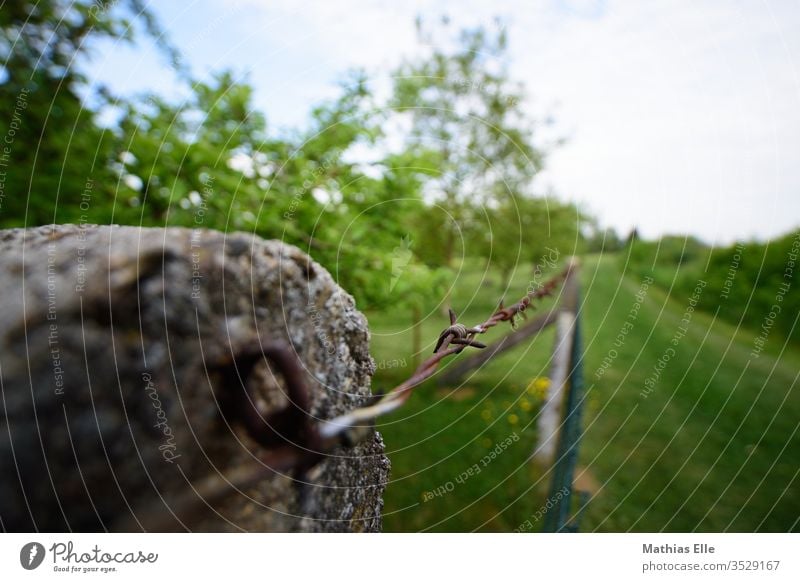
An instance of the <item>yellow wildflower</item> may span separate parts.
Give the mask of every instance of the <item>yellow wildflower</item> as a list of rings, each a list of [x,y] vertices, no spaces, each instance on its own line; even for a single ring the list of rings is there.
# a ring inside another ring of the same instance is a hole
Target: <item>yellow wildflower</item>
[[[547,391],[550,385],[550,379],[546,377],[537,377],[529,383],[526,391],[530,395],[540,400],[544,399],[546,397]]]

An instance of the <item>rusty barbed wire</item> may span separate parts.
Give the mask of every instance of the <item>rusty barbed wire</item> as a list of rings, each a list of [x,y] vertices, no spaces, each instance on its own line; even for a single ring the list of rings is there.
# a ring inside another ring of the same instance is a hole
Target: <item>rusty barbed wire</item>
[[[432,376],[436,371],[441,361],[470,347],[481,349],[487,346],[474,338],[503,322],[515,323],[515,318],[531,307],[533,301],[550,295],[570,274],[574,264],[569,263],[562,271],[535,289],[531,289],[518,301],[507,308],[502,305],[484,322],[471,327],[458,323],[456,313],[450,309],[450,325],[439,336],[433,355],[421,363],[409,378],[378,398],[376,402],[331,419],[313,423],[310,411],[310,395],[296,356],[289,346],[277,343],[255,347],[218,368],[223,374],[223,386],[228,388],[221,403],[223,414],[232,422],[239,422],[264,450],[258,455],[264,466],[276,472],[292,470],[304,471],[313,467],[337,446],[353,446],[365,440],[372,434],[374,420],[399,408],[408,400],[413,390]],[[289,402],[285,408],[264,417],[258,412],[245,380],[252,368],[262,358],[267,358],[284,377]]]
[[[320,459],[326,447],[322,444],[317,424],[312,421],[310,394],[299,362],[295,353],[287,344],[273,342],[265,345],[257,345],[216,366],[216,370],[221,373],[223,390],[220,399],[220,408],[223,415],[229,422],[241,424],[253,440],[257,442],[263,449],[258,456],[264,465],[275,471],[312,468]],[[249,389],[247,381],[254,367],[264,357],[283,377],[286,387],[288,402],[285,407],[264,417],[258,410]]]
[[[370,431],[373,426],[369,423],[378,417],[393,411],[403,405],[408,399],[413,389],[432,376],[443,359],[451,355],[459,353],[468,347],[485,348],[484,344],[475,341],[476,336],[503,322],[508,321],[514,325],[514,318],[519,314],[523,314],[532,304],[533,300],[549,296],[570,274],[574,266],[571,261],[562,271],[536,289],[531,290],[516,303],[508,307],[503,307],[502,302],[498,308],[485,322],[469,328],[458,323],[455,312],[450,309],[450,319],[451,325],[440,334],[433,356],[422,362],[409,379],[392,389],[379,399],[375,404],[357,409],[349,413],[327,421],[323,421],[319,431],[323,440],[329,440],[341,434],[356,433],[345,438],[350,441],[361,433]]]

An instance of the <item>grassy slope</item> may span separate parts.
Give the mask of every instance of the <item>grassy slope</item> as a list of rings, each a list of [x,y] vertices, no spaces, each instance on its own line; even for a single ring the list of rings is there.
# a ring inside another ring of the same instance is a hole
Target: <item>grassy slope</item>
[[[585,370],[588,391],[578,484],[592,493],[581,530],[622,531],[710,531],[797,530],[800,513],[800,429],[800,399],[797,384],[800,354],[772,337],[762,357],[750,361],[753,335],[701,313],[696,315],[649,397],[641,397],[641,390],[677,329],[689,297],[670,297],[665,290],[651,287],[630,332],[609,369],[598,379],[595,374],[631,310],[640,280],[622,275],[617,259],[588,260],[583,271]],[[421,387],[404,409],[385,420],[381,427],[394,468],[386,496],[385,531],[509,531],[535,516],[545,503],[549,474],[527,461],[535,441],[535,423],[541,400],[535,389],[525,390],[532,379],[547,375],[552,339],[550,330],[528,345],[517,347],[463,381],[462,387],[437,388],[431,383]],[[377,389],[386,389],[411,373],[411,334],[403,314],[369,314],[376,362],[400,360],[398,367],[379,370],[375,382]],[[500,294],[496,274],[485,280],[478,269],[463,272],[452,298],[467,323],[483,320]],[[428,353],[445,320],[433,304],[422,327]],[[521,438],[486,466],[480,461],[496,444],[515,432]],[[507,296],[522,295],[529,279],[520,272]],[[425,501],[425,492],[446,486],[452,491]],[[477,462],[481,473],[462,479],[456,479]]]

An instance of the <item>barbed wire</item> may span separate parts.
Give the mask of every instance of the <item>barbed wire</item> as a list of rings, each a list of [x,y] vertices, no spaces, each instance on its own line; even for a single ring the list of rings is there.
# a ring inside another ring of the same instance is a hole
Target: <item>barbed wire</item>
[[[323,439],[329,439],[350,431],[358,433],[360,429],[366,428],[371,429],[370,421],[396,410],[406,402],[415,388],[433,375],[442,360],[451,355],[458,354],[469,346],[482,349],[487,346],[476,341],[476,337],[503,322],[509,321],[513,323],[516,316],[525,312],[531,305],[533,300],[551,295],[558,285],[568,277],[573,264],[569,264],[564,270],[536,289],[531,290],[516,303],[504,309],[502,305],[484,322],[469,328],[457,322],[457,317],[454,311],[450,309],[450,326],[440,334],[433,356],[421,363],[411,377],[388,392],[375,404],[357,409],[345,415],[323,422],[320,428],[320,434]],[[348,442],[353,437],[347,437]]]

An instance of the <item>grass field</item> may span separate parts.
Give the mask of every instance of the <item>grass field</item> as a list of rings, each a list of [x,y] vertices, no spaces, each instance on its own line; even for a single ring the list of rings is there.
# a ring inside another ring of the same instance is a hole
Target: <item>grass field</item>
[[[758,359],[750,356],[755,334],[720,321],[712,314],[693,312],[689,325],[680,324],[691,298],[654,285],[643,291],[641,276],[626,275],[622,257],[586,258],[582,271],[583,320],[587,398],[576,488],[589,492],[590,500],[582,517],[581,531],[792,531],[800,530],[800,393],[797,386],[800,350],[772,336]],[[512,531],[528,520],[537,532],[549,485],[550,472],[528,461],[536,439],[536,416],[540,408],[553,340],[551,328],[532,341],[507,352],[455,386],[437,387],[432,380],[419,388],[405,408],[379,423],[393,467],[385,498],[384,531]],[[373,388],[385,391],[412,372],[410,313],[367,313],[372,331],[372,353],[379,365]],[[490,314],[502,292],[497,273],[484,274],[477,266],[462,270],[451,301],[464,323],[477,323]],[[424,352],[429,354],[446,320],[437,305],[430,305],[423,323]],[[519,271],[506,296],[510,299],[524,294],[531,276]],[[504,327],[486,335],[489,341],[508,332]],[[502,442],[508,445],[492,458],[485,457]]]

